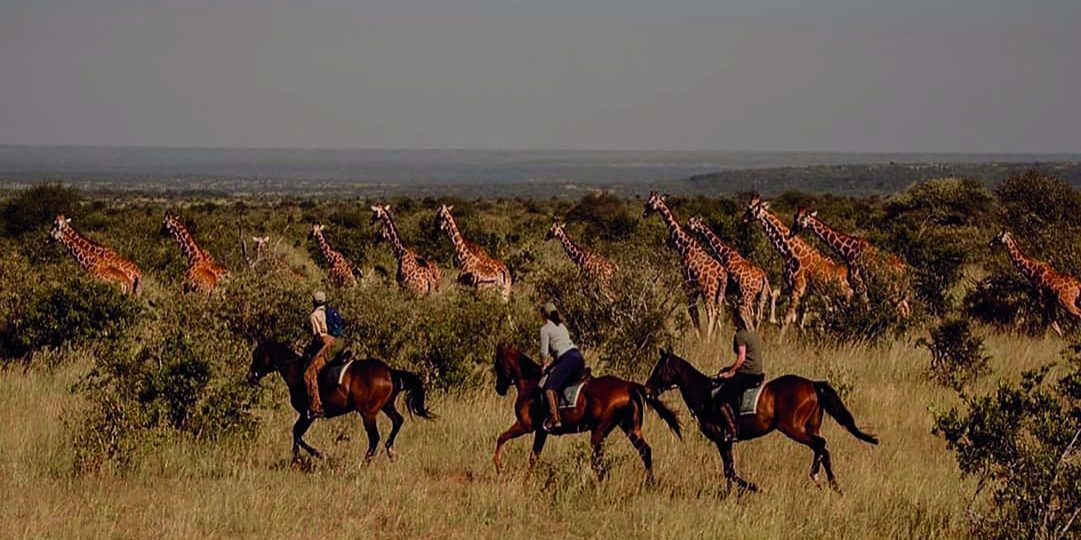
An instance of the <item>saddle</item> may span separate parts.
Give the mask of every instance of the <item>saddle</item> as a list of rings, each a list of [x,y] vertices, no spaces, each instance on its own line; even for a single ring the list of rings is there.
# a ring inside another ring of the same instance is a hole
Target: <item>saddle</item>
[[[320,387],[331,388],[341,385],[345,372],[353,362],[354,354],[351,350],[346,349],[334,356],[321,370],[318,378]]]
[[[590,367],[585,368],[576,373],[558,394],[558,407],[561,409],[571,409],[576,408],[577,400],[581,391],[592,377],[592,373]]]
[[[765,386],[766,381],[763,381],[753,386],[746,389],[738,396],[732,396],[728,404],[737,416],[748,415],[753,415],[757,413],[757,403],[762,390]],[[717,378],[712,381],[711,397],[715,399],[724,387],[726,380]]]

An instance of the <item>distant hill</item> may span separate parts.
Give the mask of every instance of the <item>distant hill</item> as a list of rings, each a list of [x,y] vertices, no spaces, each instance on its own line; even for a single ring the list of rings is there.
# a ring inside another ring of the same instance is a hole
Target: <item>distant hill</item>
[[[869,195],[897,192],[915,183],[935,178],[950,177],[975,178],[992,185],[1008,177],[1030,170],[1037,170],[1063,179],[1072,185],[1081,187],[1081,162],[1013,163],[925,163],[849,165],[826,165],[799,167],[780,167],[730,170],[692,176],[681,185],[679,190],[690,194],[727,193],[754,191],[769,195],[791,190],[815,193],[829,193],[843,195]]]

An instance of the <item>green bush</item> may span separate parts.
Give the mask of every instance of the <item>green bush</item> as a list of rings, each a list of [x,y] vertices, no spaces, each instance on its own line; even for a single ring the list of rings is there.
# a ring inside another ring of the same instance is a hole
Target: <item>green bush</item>
[[[258,422],[251,412],[257,397],[257,388],[245,383],[246,362],[229,362],[234,359],[247,359],[248,348],[201,333],[191,335],[180,327],[158,333],[149,324],[137,339],[132,338],[108,347],[95,347],[95,367],[73,388],[89,403],[73,432],[77,471],[88,472],[111,463],[124,469],[139,451],[149,451],[154,444],[182,437],[211,440],[229,435],[238,436],[251,435]]]
[[[1034,302],[1033,289],[1030,283],[1013,268],[1003,270],[999,270],[976,282],[973,288],[966,293],[963,304],[965,313],[974,320],[990,326],[998,331],[1016,331],[1029,335],[1038,335],[1046,330],[1044,315],[1037,302]],[[1070,324],[1070,320],[1062,317],[1061,323]]]
[[[1019,384],[1004,381],[990,394],[962,396],[963,406],[935,414],[934,433],[946,440],[963,474],[977,478],[976,497],[971,509],[971,531],[976,538],[997,539],[1035,538],[1046,539],[1077,538],[1076,519],[1081,511],[1081,464],[1081,365],[1078,346],[1074,346],[1068,353],[1072,364],[1070,371],[1054,384],[1045,382],[1050,367],[1024,373]]]
[[[928,348],[932,357],[929,370],[932,379],[941,384],[960,390],[967,384],[986,371],[989,358],[984,353],[983,339],[972,334],[968,320],[959,319],[946,321],[931,330],[931,339],[919,338],[917,344]]]
[[[130,328],[144,311],[142,304],[136,299],[121,292],[118,287],[83,275],[75,275],[57,283],[29,284],[19,304],[13,308],[0,331],[0,346],[4,357],[9,359],[23,357],[32,352],[47,348],[56,348],[69,344],[113,340]]]
[[[624,201],[619,197],[607,192],[601,192],[587,195],[581,199],[567,212],[565,219],[569,222],[582,222],[585,226],[585,232],[584,237],[602,239],[606,241],[620,241],[629,238],[634,232],[638,223],[637,217]]]
[[[51,223],[57,213],[63,213],[69,217],[73,215],[83,198],[79,191],[59,184],[42,184],[19,192],[4,204],[0,213],[3,231],[10,236],[21,236],[29,232],[40,229]]]
[[[679,273],[661,265],[647,263],[650,259],[664,256],[655,251],[651,253],[638,253],[639,259],[628,253],[628,259],[619,261],[622,267],[637,269],[618,272],[612,280],[610,297],[600,293],[593,287],[585,285],[577,270],[568,263],[552,266],[537,274],[533,292],[538,301],[551,301],[558,307],[577,344],[595,354],[605,367],[625,376],[642,376],[651,368],[654,353],[660,345],[668,347],[690,327],[685,312],[685,297],[678,281]]]

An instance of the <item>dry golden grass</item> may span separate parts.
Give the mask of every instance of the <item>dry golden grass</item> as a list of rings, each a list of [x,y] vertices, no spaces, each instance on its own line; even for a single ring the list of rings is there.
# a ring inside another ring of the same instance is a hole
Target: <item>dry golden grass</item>
[[[523,438],[508,444],[509,474],[497,477],[490,462],[495,436],[511,423],[510,397],[500,398],[489,388],[476,393],[435,397],[432,406],[441,417],[434,421],[408,420],[398,442],[399,461],[391,464],[383,454],[371,466],[361,467],[365,437],[356,418],[342,418],[320,422],[307,438],[329,456],[306,472],[289,467],[289,430],[293,414],[284,407],[284,386],[273,376],[264,380],[283,407],[262,411],[263,425],[255,439],[210,445],[183,444],[147,448],[133,472],[73,477],[65,411],[78,407],[66,389],[87,369],[88,361],[54,370],[0,371],[0,414],[5,420],[0,442],[0,538],[504,538],[549,536],[595,538],[949,538],[964,536],[964,511],[973,488],[961,478],[943,443],[932,435],[930,407],[956,404],[955,395],[926,381],[927,352],[901,342],[884,349],[823,350],[770,343],[768,369],[774,375],[791,372],[853,388],[844,399],[859,423],[882,437],[878,448],[857,441],[830,419],[823,426],[845,496],[815,489],[807,477],[812,452],[777,433],[736,447],[737,467],[767,492],[743,497],[725,491],[718,454],[697,430],[676,394],[664,397],[680,411],[688,432],[681,443],[651,414],[646,420],[646,438],[653,445],[659,485],[644,487],[640,461],[624,437],[616,431],[606,445],[612,475],[599,485],[588,468],[586,435],[551,439],[532,478],[524,478],[530,439]],[[993,372],[979,386],[1057,358],[1062,341],[994,337],[988,340]],[[704,359],[725,347],[689,343],[678,350],[705,368],[716,369],[720,361]]]

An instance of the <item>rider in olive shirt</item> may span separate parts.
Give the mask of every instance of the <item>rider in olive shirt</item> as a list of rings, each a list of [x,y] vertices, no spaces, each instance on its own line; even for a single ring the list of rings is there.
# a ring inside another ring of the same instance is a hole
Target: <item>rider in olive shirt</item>
[[[730,404],[746,390],[760,385],[764,379],[762,348],[761,340],[754,331],[749,329],[741,316],[735,316],[736,332],[733,338],[733,352],[737,357],[734,364],[722,370],[718,376],[722,381],[723,385],[716,396],[717,402],[720,406],[720,413],[725,422],[727,429],[725,436],[726,442],[735,442],[737,434],[735,415]]]

